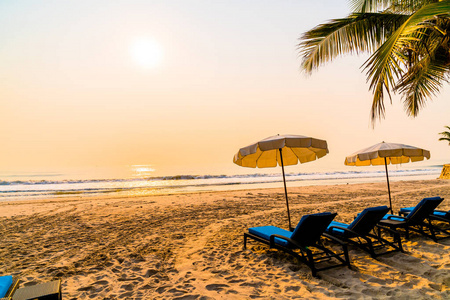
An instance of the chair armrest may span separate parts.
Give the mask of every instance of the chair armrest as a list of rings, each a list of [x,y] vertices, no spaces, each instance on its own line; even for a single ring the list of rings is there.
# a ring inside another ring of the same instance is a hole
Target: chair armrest
[[[322,235],[332,240],[332,241],[344,246],[345,245],[347,245],[347,243],[336,237],[327,233],[323,233]]]
[[[386,226],[385,226],[378,224],[375,226],[377,227],[390,232],[391,234],[395,235],[399,234],[399,232]]]
[[[445,222],[449,222],[449,219],[444,217],[433,215],[429,217],[433,220],[436,220]]]

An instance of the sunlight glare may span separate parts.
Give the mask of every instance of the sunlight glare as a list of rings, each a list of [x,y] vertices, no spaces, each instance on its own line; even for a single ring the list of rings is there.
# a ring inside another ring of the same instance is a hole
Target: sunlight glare
[[[131,168],[133,173],[133,177],[143,178],[148,177],[152,175],[152,173],[156,171],[151,165],[132,165]]]
[[[133,60],[140,66],[146,68],[150,68],[155,67],[161,63],[163,55],[162,47],[155,41],[151,39],[146,38],[142,38],[134,41],[130,49]]]

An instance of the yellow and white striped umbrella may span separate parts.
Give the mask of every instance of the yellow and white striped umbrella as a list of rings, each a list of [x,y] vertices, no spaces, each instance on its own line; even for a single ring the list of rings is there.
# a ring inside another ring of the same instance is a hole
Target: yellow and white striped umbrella
[[[356,166],[381,165],[390,164],[399,164],[411,162],[421,161],[425,158],[430,159],[430,151],[412,146],[401,144],[383,142],[358,151],[349,156],[346,157],[345,161],[345,165]]]
[[[326,141],[309,137],[298,135],[277,135],[262,140],[258,142],[240,149],[234,156],[233,162],[240,166],[256,168],[276,167],[277,165],[282,166],[295,165],[299,162],[304,163],[312,161],[322,157],[329,153]],[[284,160],[281,162],[281,154]]]
[[[399,164],[420,161],[430,158],[430,151],[408,145],[392,143],[387,143],[383,142],[358,151],[345,158],[345,165],[354,166],[384,165],[385,166],[389,199],[391,213],[393,212],[387,165],[390,164]]]
[[[258,142],[242,148],[234,155],[233,162],[236,164],[244,167],[261,168],[281,166],[282,170],[286,201],[289,225],[289,229],[292,229],[290,218],[288,199],[285,176],[284,166],[293,165],[313,161],[324,156],[328,153],[327,141],[299,135],[277,135],[262,140]]]

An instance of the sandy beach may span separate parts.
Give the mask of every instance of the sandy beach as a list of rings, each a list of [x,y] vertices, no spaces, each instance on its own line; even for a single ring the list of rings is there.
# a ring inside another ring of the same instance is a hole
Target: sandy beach
[[[408,299],[450,299],[450,239],[436,243],[422,236],[413,234],[410,240],[404,240],[405,253],[396,252],[374,259],[358,248],[350,247],[351,269],[342,267],[320,272],[320,278],[312,277],[309,268],[292,258],[255,241],[249,241],[247,249],[243,249],[243,234],[249,227],[271,225],[288,228],[283,189],[275,189],[198,193],[130,198],[94,197],[78,197],[47,200],[0,202],[0,226],[1,230],[0,265],[1,274],[11,274],[21,277],[22,286],[57,279],[62,279],[63,299],[331,299],[380,299],[385,298]],[[356,214],[366,207],[388,204],[386,183],[373,183],[289,188],[292,221],[295,225],[304,214],[328,211],[338,212],[337,221],[351,222]],[[415,206],[423,197],[439,196],[446,198],[439,208],[450,210],[450,180],[428,180],[424,181],[404,181],[391,183],[394,211],[406,206]]]

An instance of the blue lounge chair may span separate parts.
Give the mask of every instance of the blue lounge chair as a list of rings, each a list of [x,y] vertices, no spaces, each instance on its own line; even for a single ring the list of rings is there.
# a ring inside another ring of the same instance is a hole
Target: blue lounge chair
[[[432,239],[437,243],[438,237],[436,236],[436,232],[440,232],[441,230],[432,224],[430,216],[438,205],[443,201],[443,198],[437,197],[433,197],[431,198],[424,198],[405,216],[386,214],[383,218],[379,223],[379,225],[388,227],[394,230],[401,228],[403,228],[405,231],[406,238],[409,238],[409,230],[417,232]]]
[[[368,253],[374,258],[381,255],[397,251],[403,252],[403,250],[400,236],[398,232],[386,228],[386,230],[390,230],[393,237],[393,243],[381,237],[380,231],[375,230],[377,224],[386,214],[390,209],[386,206],[377,206],[379,207],[366,208],[356,217],[352,223],[348,224],[332,221],[328,227],[326,232],[340,239],[357,246]],[[381,249],[383,251],[377,251]]]
[[[344,265],[350,267],[350,261],[348,255],[347,245],[338,239],[325,233],[324,232],[333,219],[338,214],[334,213],[317,213],[303,216],[293,232],[273,226],[254,227],[248,229],[248,232],[244,233],[244,248],[246,248],[247,238],[250,238],[268,245],[273,248],[286,252],[295,257],[301,262],[305,263],[311,270],[313,276],[317,276],[317,272],[328,269]],[[342,252],[336,253],[323,246],[321,239],[322,234],[342,246]],[[316,267],[323,262],[329,262],[326,266]]]
[[[431,219],[450,223],[450,209],[449,211],[439,210],[435,209],[430,216]],[[408,207],[404,208],[401,208],[399,212],[400,215],[405,216],[409,214],[414,208],[415,207]]]
[[[0,279],[0,299],[11,299],[12,296],[17,289],[19,285],[19,279],[9,275],[6,276],[1,276]]]
[[[450,209],[449,211],[439,210],[435,209],[429,216],[430,220],[439,222],[444,222],[450,224]],[[434,229],[440,233],[440,234],[437,238],[438,240],[441,239],[445,238],[450,237],[450,232],[448,229],[448,224],[445,229],[445,223],[444,226],[434,226]],[[404,216],[408,215],[415,207],[407,207],[405,208],[401,208],[399,212],[399,215]],[[433,199],[442,199],[443,201],[443,198],[437,197],[433,197]],[[443,225],[444,224],[440,223],[439,225]]]

